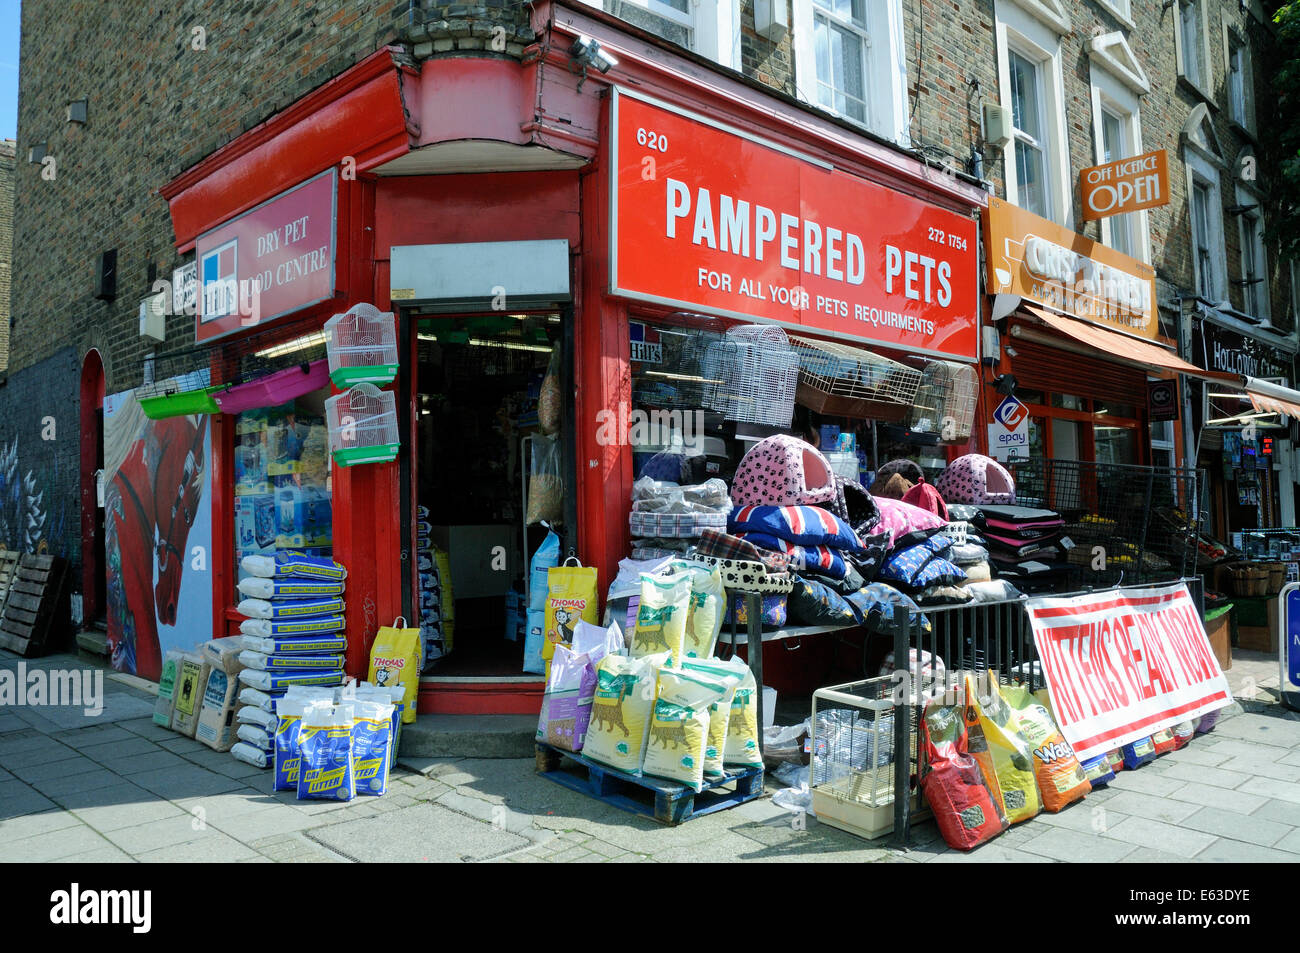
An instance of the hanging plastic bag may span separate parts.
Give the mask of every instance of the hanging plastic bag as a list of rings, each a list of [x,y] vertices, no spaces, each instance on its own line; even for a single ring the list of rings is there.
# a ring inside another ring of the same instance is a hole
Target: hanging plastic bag
[[[560,537],[548,527],[548,535],[533,555],[530,564],[529,591],[529,600],[528,609],[543,611],[548,590],[548,571],[560,563]]]
[[[927,705],[921,725],[923,746],[926,754],[921,782],[922,793],[935,816],[936,823],[946,843],[955,849],[968,850],[995,837],[1009,826],[998,799],[990,789],[980,765],[968,752],[968,737],[961,707],[936,700]]]
[[[542,648],[542,659],[551,660],[556,644],[572,645],[574,630],[579,620],[595,624],[598,616],[597,592],[598,584],[597,570],[593,567],[582,567],[576,558],[572,557],[562,565],[548,570],[548,593],[546,599],[546,638]]]
[[[547,370],[540,387],[538,402],[538,416],[540,428],[544,434],[550,435],[558,433],[561,428],[563,404],[560,375],[561,370],[560,359],[560,349],[557,345],[552,350]]]
[[[403,723],[410,724],[416,722],[416,706],[419,681],[418,677],[422,656],[419,628],[405,628],[405,617],[398,617],[393,626],[380,628],[371,649],[368,679],[373,685],[381,687],[401,683],[405,686],[403,701],[405,707],[402,716]]]
[[[543,522],[556,523],[563,521],[563,495],[562,464],[559,440],[546,437],[535,437],[533,443],[526,513],[526,523],[530,524]]]
[[[994,673],[988,672],[987,693],[982,696],[973,673],[965,674],[965,718],[968,737],[968,751],[979,763],[990,788],[1010,823],[1017,823],[1031,818],[1039,813],[1040,803],[1029,744],[1020,732],[1010,708],[1002,697]]]

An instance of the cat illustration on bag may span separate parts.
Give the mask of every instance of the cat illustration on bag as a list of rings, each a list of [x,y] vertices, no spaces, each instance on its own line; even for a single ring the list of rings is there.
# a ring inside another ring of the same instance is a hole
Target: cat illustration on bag
[[[688,747],[689,743],[686,733],[686,724],[683,720],[679,722],[660,723],[653,726],[650,733],[650,744],[653,745],[657,739],[666,752],[669,741],[675,747]]]
[[[630,737],[630,731],[623,718],[623,709],[618,698],[610,700],[597,698],[592,704],[590,720],[590,726],[593,733],[602,724],[610,726],[611,731],[614,727],[621,729],[626,737]]]

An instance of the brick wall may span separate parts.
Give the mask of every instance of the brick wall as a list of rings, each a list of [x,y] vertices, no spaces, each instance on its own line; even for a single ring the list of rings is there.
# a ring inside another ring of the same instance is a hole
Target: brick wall
[[[10,299],[12,273],[14,176],[16,160],[14,140],[0,140],[0,375],[8,369],[11,306]]]
[[[792,45],[793,34],[789,29],[779,43],[775,43],[757,33],[755,29],[755,0],[741,0],[741,72],[791,96],[797,96],[794,73]],[[786,3],[787,24],[793,26],[793,10],[789,0],[773,0],[774,3]]]

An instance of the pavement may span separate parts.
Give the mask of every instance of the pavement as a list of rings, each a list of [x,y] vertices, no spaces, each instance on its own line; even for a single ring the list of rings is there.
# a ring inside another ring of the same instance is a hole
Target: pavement
[[[130,676],[104,671],[104,711],[92,718],[80,710],[15,704],[0,710],[0,860],[44,862],[349,862],[362,861],[537,862],[850,861],[896,863],[941,862],[1300,862],[1300,715],[1276,705],[1277,660],[1244,652],[1227,673],[1238,699],[1212,732],[1136,771],[1121,772],[1112,784],[1058,814],[1040,814],[968,854],[947,848],[932,821],[915,825],[908,850],[863,840],[783,809],[765,797],[669,828],[537,777],[533,758],[403,758],[393,773],[388,795],[349,802],[299,802],[289,793],[269,793],[269,773],[152,724],[153,685]],[[28,670],[87,668],[76,655],[25,661]],[[18,658],[0,651],[0,669],[17,670]],[[780,787],[769,777],[768,794]]]

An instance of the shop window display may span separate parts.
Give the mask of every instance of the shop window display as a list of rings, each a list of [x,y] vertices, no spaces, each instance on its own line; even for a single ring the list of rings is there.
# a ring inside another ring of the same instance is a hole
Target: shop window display
[[[333,535],[330,461],[323,403],[329,392],[323,389],[281,405],[242,412],[235,417],[235,564],[237,581],[246,577],[239,564],[246,555],[270,555],[290,549],[314,555],[333,556]]]

